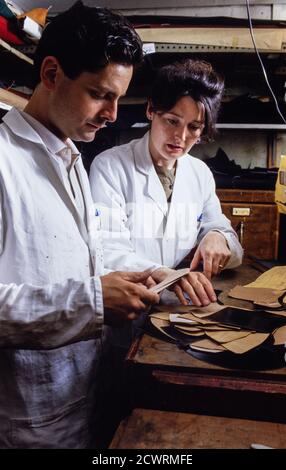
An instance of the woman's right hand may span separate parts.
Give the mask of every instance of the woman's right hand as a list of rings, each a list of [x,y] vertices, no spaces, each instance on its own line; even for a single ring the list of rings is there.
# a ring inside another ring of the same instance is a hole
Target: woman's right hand
[[[217,300],[212,284],[202,272],[190,271],[188,274],[179,280],[168,289],[172,290],[176,294],[182,305],[190,305],[190,300],[194,306],[205,306]],[[157,270],[153,271],[151,275],[156,283],[160,282],[166,278],[169,275],[175,272],[175,270],[168,268],[158,268]]]

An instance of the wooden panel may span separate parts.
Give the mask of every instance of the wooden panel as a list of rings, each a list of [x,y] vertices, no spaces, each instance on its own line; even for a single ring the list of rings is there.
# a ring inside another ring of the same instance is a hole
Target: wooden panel
[[[275,195],[274,191],[270,190],[255,190],[233,189],[217,189],[216,191],[217,195],[221,202],[233,202],[240,201],[238,202],[257,203],[275,203]]]
[[[286,425],[268,422],[208,416],[144,409],[134,409],[131,416],[122,422],[113,439],[110,448],[115,449],[224,449],[250,448],[251,443],[260,443],[267,446],[277,448],[286,448]]]
[[[278,251],[279,223],[279,219],[277,207],[275,204],[258,204],[234,202],[235,203],[226,203],[224,202],[221,204],[223,213],[229,218],[233,227],[238,234],[241,243],[245,251],[245,255],[250,255],[260,259],[277,259]],[[242,209],[245,208],[249,208],[249,215],[245,216],[233,215],[235,209]]]

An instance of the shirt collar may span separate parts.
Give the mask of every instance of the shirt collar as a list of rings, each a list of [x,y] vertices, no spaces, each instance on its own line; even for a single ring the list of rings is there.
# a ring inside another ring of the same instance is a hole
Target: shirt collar
[[[23,111],[19,111],[22,116],[28,123],[39,135],[45,145],[49,151],[56,155],[59,155],[61,151],[67,148],[71,149],[72,156],[77,157],[81,155],[74,143],[69,138],[65,143],[54,134],[42,124],[37,120],[27,113]]]

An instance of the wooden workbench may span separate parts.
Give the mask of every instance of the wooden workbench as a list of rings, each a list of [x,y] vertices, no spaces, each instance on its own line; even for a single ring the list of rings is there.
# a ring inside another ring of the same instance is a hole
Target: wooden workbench
[[[134,409],[131,415],[121,423],[110,445],[110,449],[250,449],[252,443],[258,443],[275,448],[286,449],[286,425],[280,424],[228,418],[197,415],[185,413],[170,412],[146,409]]]
[[[129,368],[129,384],[133,385],[132,399],[134,408],[142,407],[216,415],[286,422],[286,367],[263,370],[232,368],[206,362],[179,349],[176,344],[143,333],[133,344],[128,354],[127,361]],[[214,282],[216,289],[227,290],[237,284],[245,284],[257,278],[260,272],[247,264],[233,271],[226,271]],[[284,360],[284,349],[282,357]]]

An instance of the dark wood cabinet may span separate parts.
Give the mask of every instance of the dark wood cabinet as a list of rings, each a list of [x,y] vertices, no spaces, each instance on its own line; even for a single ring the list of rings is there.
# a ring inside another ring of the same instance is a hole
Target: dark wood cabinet
[[[252,256],[261,259],[269,260],[277,259],[278,255],[279,227],[279,214],[274,199],[274,191],[266,190],[248,190],[218,189],[217,194],[220,200],[223,212],[230,220],[233,227],[237,233],[244,250],[245,256]]]

